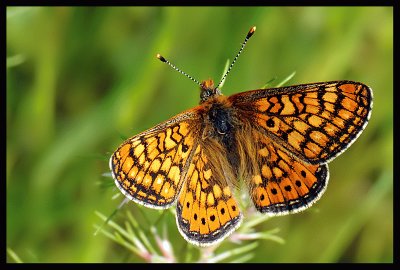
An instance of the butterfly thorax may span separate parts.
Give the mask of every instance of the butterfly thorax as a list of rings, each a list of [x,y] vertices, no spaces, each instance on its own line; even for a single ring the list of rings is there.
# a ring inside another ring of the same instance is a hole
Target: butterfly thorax
[[[237,113],[233,107],[227,96],[222,95],[218,89],[215,93],[208,97],[209,98],[200,104],[203,118],[202,137],[202,144],[207,146],[206,148],[211,149],[226,157],[230,168],[236,168],[232,171],[236,179],[239,172],[237,171],[239,158],[237,150],[237,135],[238,129],[241,126],[238,120]]]
[[[205,109],[205,116],[206,126],[210,128],[206,132],[205,137],[212,137],[219,140],[224,146],[228,147],[232,143],[232,139],[234,135],[234,113],[231,106],[228,104],[227,97],[223,96],[221,92],[218,88],[214,88],[214,83],[212,79],[206,80],[201,83],[200,105]]]
[[[217,96],[218,96],[222,95],[221,91],[217,88],[214,88],[214,81],[210,79],[202,82],[200,86],[201,93],[200,94],[200,104],[201,104]]]

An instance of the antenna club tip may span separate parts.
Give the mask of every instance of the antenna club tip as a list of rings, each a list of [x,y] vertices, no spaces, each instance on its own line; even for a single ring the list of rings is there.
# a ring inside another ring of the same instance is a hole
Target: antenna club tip
[[[162,54],[157,53],[156,56],[160,61],[165,62],[166,62],[166,59],[162,56],[160,55]]]
[[[248,39],[249,38],[253,35],[256,30],[256,26],[252,26],[254,27],[251,27],[248,33],[246,38]]]

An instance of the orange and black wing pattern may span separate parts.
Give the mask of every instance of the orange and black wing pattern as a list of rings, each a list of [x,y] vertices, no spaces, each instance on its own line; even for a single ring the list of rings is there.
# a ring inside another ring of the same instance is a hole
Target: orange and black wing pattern
[[[256,207],[259,211],[275,215],[280,215],[303,210],[319,199],[327,186],[329,175],[327,163],[333,159],[349,147],[365,128],[370,116],[372,105],[372,93],[370,88],[363,84],[349,81],[335,81],[269,89],[261,89],[237,94],[228,98],[234,107],[239,109],[241,121],[247,122],[252,128],[251,135],[256,145],[256,165],[249,183],[250,194]]]
[[[281,145],[277,144],[268,137],[254,129],[253,136],[257,145],[256,157],[258,170],[256,170],[251,179],[248,179],[248,184],[250,195],[255,206],[258,211],[272,215],[282,215],[301,211],[309,207],[321,197],[327,186],[329,178],[329,173],[327,164],[309,164],[297,158]]]
[[[275,142],[283,145],[293,154],[311,164],[319,164],[329,162],[350,146],[365,128],[369,119],[372,107],[372,92],[369,87],[361,83],[349,81],[334,81],[277,88],[255,90],[237,94],[230,96],[229,99],[234,107],[240,109],[242,121],[248,121],[256,129],[260,130]]]
[[[180,114],[163,123],[126,140],[114,153],[111,157],[109,163],[112,174],[117,186],[126,197],[140,204],[153,208],[166,208],[170,206],[175,202],[182,187],[185,175],[193,157],[195,148],[197,144],[199,128],[198,114],[193,111],[188,111]]]
[[[239,209],[238,204],[232,194],[233,188],[228,184],[236,180],[230,178],[219,164],[214,164],[210,161],[212,154],[207,144],[199,143],[196,148],[192,161],[188,169],[187,178],[178,199],[176,211],[177,211],[176,217],[179,230],[186,240],[196,245],[202,246],[206,246],[217,243],[233,232],[240,224],[242,219],[242,215]],[[218,155],[222,159],[226,157]]]

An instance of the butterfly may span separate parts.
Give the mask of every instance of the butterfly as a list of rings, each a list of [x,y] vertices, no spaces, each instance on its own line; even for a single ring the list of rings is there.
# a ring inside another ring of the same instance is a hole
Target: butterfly
[[[163,209],[176,205],[176,220],[179,231],[188,242],[200,246],[207,246],[220,242],[240,226],[243,216],[234,194],[241,178],[253,204],[259,212],[274,216],[299,212],[309,207],[319,199],[327,187],[329,176],[328,163],[347,149],[357,138],[367,125],[372,109],[372,90],[366,84],[350,81],[335,81],[305,84],[285,87],[252,90],[228,96],[222,95],[219,86],[224,80],[249,39],[256,30],[253,26],[248,33],[242,46],[220,83],[215,88],[213,80],[206,80],[200,83],[177,68],[158,53],[158,58],[200,85],[200,104],[175,116],[170,119],[126,140],[111,156],[109,164],[116,185],[123,194],[132,201],[151,208]]]

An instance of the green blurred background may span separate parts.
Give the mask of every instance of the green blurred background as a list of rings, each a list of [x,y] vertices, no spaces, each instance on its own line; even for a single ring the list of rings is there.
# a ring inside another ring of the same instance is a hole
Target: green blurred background
[[[94,211],[110,215],[122,200],[122,196],[112,199],[118,193],[111,179],[102,175],[108,172],[108,157],[125,138],[133,135],[199,103],[199,91],[197,85],[154,58],[158,52],[198,80],[219,79],[227,59],[233,58],[250,27],[256,24],[257,30],[226,81],[223,90],[226,95],[259,88],[272,79],[280,81],[296,70],[296,74],[289,84],[348,79],[363,82],[374,90],[374,106],[370,123],[354,145],[330,164],[330,181],[326,193],[316,205],[303,213],[274,218],[258,226],[259,231],[281,228],[278,235],[285,240],[285,245],[262,240],[251,261],[256,262],[393,262],[393,7],[251,7],[247,8],[215,7],[116,7],[93,8],[45,7],[7,7],[7,13],[7,221],[7,262],[14,262],[17,256],[22,262],[101,262],[142,261],[101,234],[94,236],[94,224],[103,224]],[[170,214],[166,219],[177,246],[181,247],[184,241],[177,231],[174,217]],[[136,212],[139,206],[129,202],[112,220],[124,224],[124,211]],[[149,215],[160,212],[142,207],[141,211]]]

